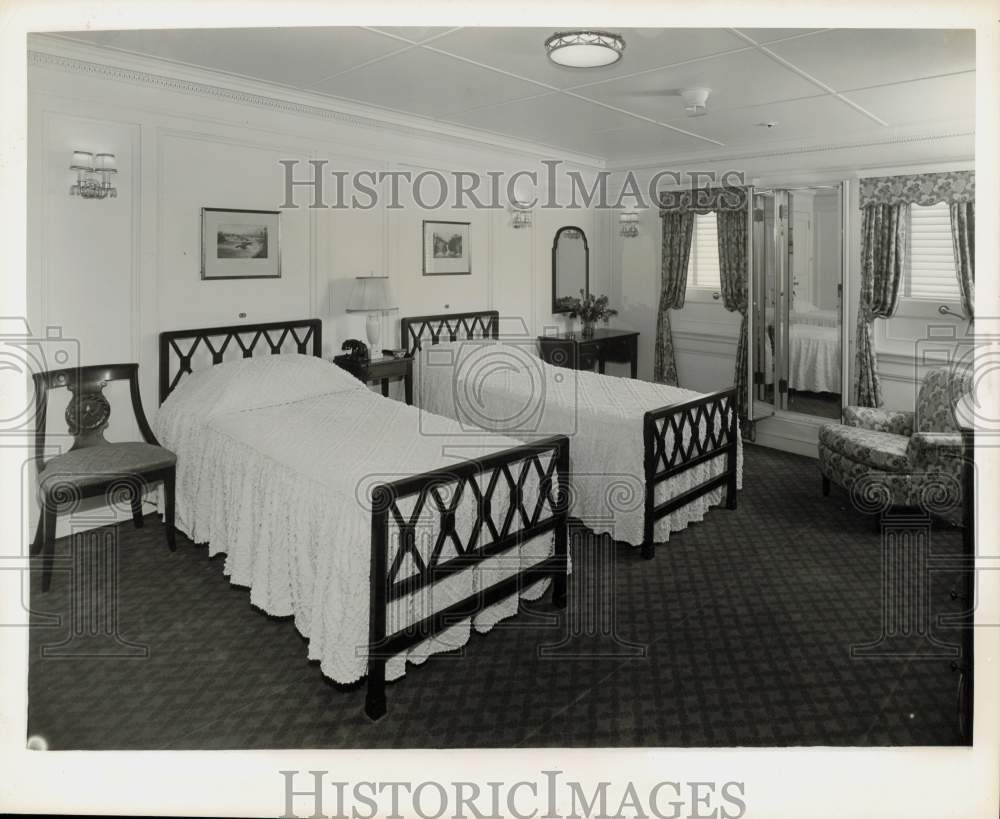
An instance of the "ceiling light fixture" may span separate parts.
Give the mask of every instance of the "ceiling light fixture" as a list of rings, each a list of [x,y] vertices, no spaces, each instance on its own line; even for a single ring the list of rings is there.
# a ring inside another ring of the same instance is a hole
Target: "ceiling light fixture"
[[[701,116],[707,114],[707,101],[712,89],[703,88],[682,89],[681,94],[684,104],[685,111],[689,117]]]
[[[624,40],[620,35],[598,31],[573,31],[556,33],[545,41],[545,48],[549,59],[559,65],[577,68],[601,67],[616,63],[621,59],[625,46]]]

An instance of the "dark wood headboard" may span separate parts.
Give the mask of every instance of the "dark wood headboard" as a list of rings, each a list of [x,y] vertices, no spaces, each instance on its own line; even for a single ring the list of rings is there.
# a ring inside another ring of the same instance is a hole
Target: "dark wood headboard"
[[[494,310],[460,312],[400,318],[400,340],[408,355],[413,355],[421,346],[422,341],[429,339],[432,345],[445,341],[453,341],[461,339],[488,338],[499,338],[499,312]]]
[[[229,359],[240,357],[236,354],[239,350],[243,359],[259,355],[292,352],[322,356],[322,324],[320,319],[313,318],[258,324],[244,324],[163,332],[159,336],[159,403],[163,403],[185,374],[192,374],[194,357],[201,347],[208,366],[223,363],[229,350]]]

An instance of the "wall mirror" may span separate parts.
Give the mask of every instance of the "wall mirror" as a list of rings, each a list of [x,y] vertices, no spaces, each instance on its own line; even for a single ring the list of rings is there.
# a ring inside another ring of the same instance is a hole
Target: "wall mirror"
[[[552,313],[565,313],[569,311],[574,300],[580,298],[580,290],[589,293],[589,248],[586,236],[583,230],[574,226],[565,226],[558,229],[555,235],[552,250]]]

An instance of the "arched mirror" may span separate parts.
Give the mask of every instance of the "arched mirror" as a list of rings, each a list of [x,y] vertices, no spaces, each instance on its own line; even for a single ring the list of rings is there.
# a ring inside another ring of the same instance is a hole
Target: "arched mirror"
[[[552,250],[552,313],[568,313],[574,301],[580,298],[580,290],[589,293],[589,248],[586,236],[583,230],[574,226],[563,226],[556,232]]]

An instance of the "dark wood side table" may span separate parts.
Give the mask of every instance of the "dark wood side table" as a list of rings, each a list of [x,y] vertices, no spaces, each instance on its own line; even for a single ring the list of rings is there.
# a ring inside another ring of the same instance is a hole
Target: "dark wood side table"
[[[599,373],[604,374],[607,361],[630,363],[631,378],[637,378],[637,364],[638,332],[603,328],[595,328],[591,336],[584,336],[578,332],[569,332],[553,336],[538,336],[540,353],[543,360],[553,365],[576,369],[592,370],[596,361]]]
[[[335,364],[365,383],[380,381],[383,396],[388,397],[389,384],[390,380],[402,379],[404,384],[405,403],[409,405],[413,404],[412,385],[412,358],[408,357],[403,358],[385,357],[373,358],[363,361],[354,359],[349,356],[337,356],[332,360]]]

